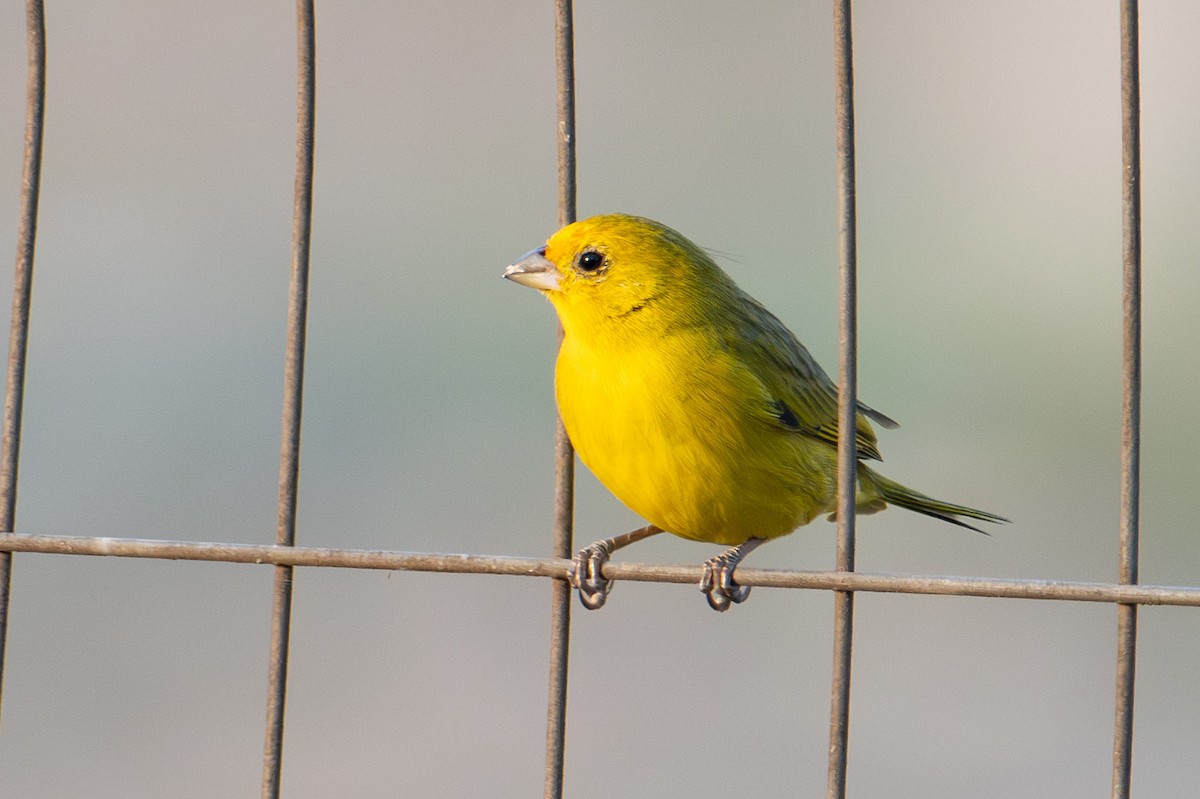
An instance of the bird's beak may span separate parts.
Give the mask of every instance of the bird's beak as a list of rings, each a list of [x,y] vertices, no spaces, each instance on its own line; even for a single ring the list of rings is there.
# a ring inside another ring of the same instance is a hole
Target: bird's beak
[[[503,273],[504,277],[520,284],[543,291],[553,291],[558,289],[559,281],[558,273],[553,263],[545,258],[545,246],[531,251],[523,256],[515,263],[507,267]]]

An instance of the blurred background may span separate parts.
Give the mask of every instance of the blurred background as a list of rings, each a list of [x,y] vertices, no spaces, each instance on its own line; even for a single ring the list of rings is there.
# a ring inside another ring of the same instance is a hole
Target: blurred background
[[[860,277],[860,396],[904,425],[881,436],[888,475],[934,495],[1001,513],[1014,521],[987,538],[897,510],[861,520],[857,563],[861,571],[1107,581],[1117,579],[1121,245],[1118,20],[1116,4],[1020,1],[998,5],[861,0],[854,5]],[[274,536],[295,140],[295,27],[292,3],[116,2],[48,5],[48,103],[17,524],[19,532],[269,543]],[[316,180],[298,539],[302,545],[545,556],[551,539],[554,313],[537,295],[500,279],[502,268],[556,227],[553,12],[545,0],[487,4],[454,1],[318,3]],[[831,10],[828,3],[615,2],[576,4],[580,216],[619,210],[657,218],[723,255],[725,268],[787,323],[831,372],[836,372],[836,248]],[[6,797],[255,796],[260,779],[272,570],[257,566],[18,555],[15,562],[0,762]],[[312,569],[297,571],[283,783],[287,797],[537,796],[542,788],[550,585],[547,580]],[[823,795],[828,729],[832,601],[829,593],[757,589],[749,603],[717,616],[693,587],[621,583],[602,613],[574,609],[565,786],[568,796],[675,796],[732,790],[746,796]],[[1111,764],[1116,611],[1108,605],[863,594],[857,599],[849,785],[853,797],[1106,796]],[[1145,358],[1142,581],[1200,585],[1200,540],[1194,534],[1196,423],[1200,209],[1200,5],[1167,0],[1142,4]],[[1200,795],[1199,612],[1153,606],[1141,611],[1133,777],[1138,796]],[[15,253],[24,117],[25,21],[18,3],[0,5],[0,253]],[[832,569],[835,527],[822,521],[753,554],[754,567]],[[576,519],[579,545],[641,524],[581,468]],[[642,562],[699,563],[718,549],[662,536],[622,555]]]

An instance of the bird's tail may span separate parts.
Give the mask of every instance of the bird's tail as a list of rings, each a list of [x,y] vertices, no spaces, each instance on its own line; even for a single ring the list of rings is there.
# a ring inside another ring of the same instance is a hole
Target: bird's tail
[[[888,503],[920,513],[979,532],[983,531],[957,517],[962,517],[1004,524],[1008,519],[992,513],[934,499],[886,478],[863,464],[858,463],[859,491],[856,504],[860,512],[870,513],[883,508]]]

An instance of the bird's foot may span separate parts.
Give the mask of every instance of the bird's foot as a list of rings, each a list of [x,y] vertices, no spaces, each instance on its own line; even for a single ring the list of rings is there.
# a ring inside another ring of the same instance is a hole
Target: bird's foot
[[[614,551],[662,532],[660,528],[653,525],[649,525],[621,535],[593,543],[576,553],[568,570],[568,583],[579,592],[581,603],[590,610],[598,609],[604,605],[613,582],[603,576],[603,568]]]
[[[568,581],[571,586],[578,590],[581,603],[590,610],[598,609],[604,605],[613,581],[603,577],[603,566],[608,561],[613,549],[614,539],[606,539],[587,546],[575,554],[568,571]]]
[[[739,553],[734,548],[705,562],[699,588],[705,594],[710,607],[719,612],[727,611],[732,603],[740,603],[746,600],[750,593],[750,587],[736,584],[733,578],[733,573],[740,557],[730,557]]]
[[[732,548],[705,562],[699,586],[700,590],[705,594],[710,607],[719,612],[727,611],[732,604],[745,602],[750,593],[750,587],[739,585],[734,581],[734,571],[743,558],[760,545],[765,539],[751,538],[739,546]]]

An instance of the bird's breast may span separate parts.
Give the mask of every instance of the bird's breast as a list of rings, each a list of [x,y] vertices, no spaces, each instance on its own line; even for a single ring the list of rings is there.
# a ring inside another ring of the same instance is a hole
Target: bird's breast
[[[676,336],[618,353],[599,351],[565,339],[556,368],[556,393],[563,422],[579,456],[600,481],[625,504],[652,523],[684,537],[735,545],[750,537],[781,535],[808,521],[828,504],[826,479],[813,479],[815,472],[804,463],[806,442],[771,422],[762,385],[726,351],[702,341]]]

